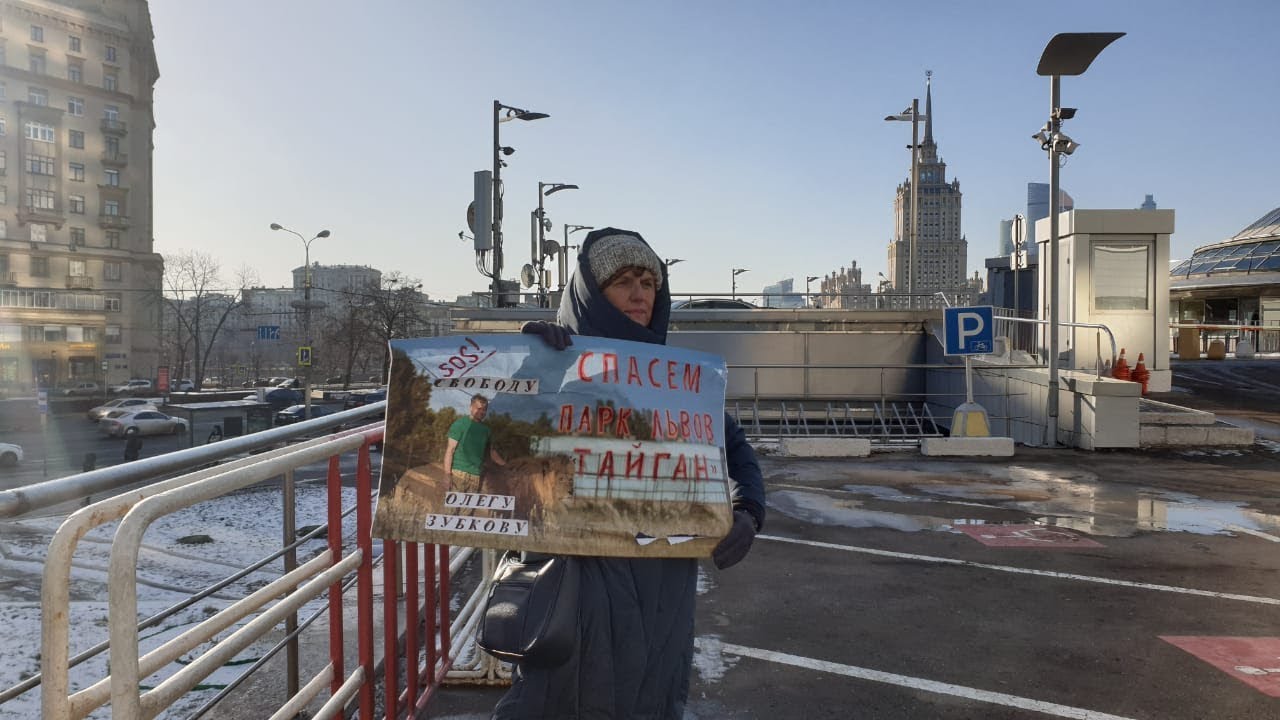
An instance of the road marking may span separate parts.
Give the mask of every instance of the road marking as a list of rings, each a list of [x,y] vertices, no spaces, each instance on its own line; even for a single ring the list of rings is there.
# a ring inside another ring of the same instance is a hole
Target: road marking
[[[1218,592],[1164,585],[1129,581],[1100,577],[999,565],[949,558],[906,553],[767,535],[761,534],[756,539],[761,539],[887,557],[978,568],[1004,572],[1087,582],[1221,599],[1236,600],[1280,607],[1280,599],[1267,597]]]
[[[968,687],[792,655],[726,643],[721,643],[721,652],[807,669],[893,685],[971,700],[1027,710],[1043,714],[1079,720],[1132,720],[1121,716]]]
[[[1233,524],[1223,526],[1228,530],[1245,533],[1274,542],[1280,543],[1280,537],[1256,530]]]

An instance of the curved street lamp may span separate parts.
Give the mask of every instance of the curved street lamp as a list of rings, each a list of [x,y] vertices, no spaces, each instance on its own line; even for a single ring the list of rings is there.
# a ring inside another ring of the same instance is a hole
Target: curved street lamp
[[[308,354],[311,353],[312,343],[310,332],[310,323],[312,307],[311,296],[311,268],[309,260],[309,246],[316,239],[330,237],[330,230],[322,230],[309,240],[299,233],[276,223],[271,223],[269,227],[274,231],[284,231],[295,235],[304,243],[304,299],[301,306],[304,316],[304,339]],[[304,367],[304,419],[311,419],[311,380],[312,358],[310,354]],[[297,307],[296,302],[290,304]]]
[[[736,299],[736,277],[741,274],[749,271],[749,269],[743,268],[733,268],[731,277],[732,285],[731,297]]]
[[[500,142],[499,129],[500,124],[514,120],[531,121],[550,117],[545,113],[535,112],[502,104],[499,100],[493,100],[493,122],[492,227],[493,258],[492,271],[492,289],[495,307],[501,306],[503,256],[501,227],[503,215],[502,200],[501,169],[506,163],[501,159],[503,155],[510,155],[515,152],[513,148],[502,146]]]
[[[918,135],[919,121],[929,119],[920,113],[918,98],[914,98],[910,107],[898,114],[886,116],[884,121],[898,121],[911,122],[912,126],[911,161],[910,198],[910,231],[908,240],[909,246],[906,280],[910,306],[914,307],[913,297],[918,231],[918,207],[919,143]]]
[[[545,197],[561,191],[579,189],[579,185],[567,183],[549,183],[538,181],[538,207],[534,214],[534,222],[536,226],[531,234],[531,263],[537,271],[536,283],[539,288],[539,305],[546,307],[546,287],[550,282],[545,273],[545,258],[549,255],[553,255],[559,252],[559,248],[548,248],[544,232],[550,229],[551,223],[546,219],[543,201]],[[551,240],[550,245],[554,246],[555,242]]]
[[[572,233],[584,230],[590,231],[595,228],[591,226],[564,224],[562,226],[564,233],[564,241],[558,256],[559,284],[558,291],[563,292],[569,272],[568,263],[568,251],[570,248],[577,249],[581,246],[569,244],[569,237]]]
[[[1059,251],[1059,156],[1072,154],[1079,145],[1061,131],[1062,121],[1075,117],[1076,109],[1060,107],[1060,76],[1082,75],[1101,51],[1126,33],[1061,33],[1054,36],[1045,47],[1036,70],[1038,75],[1050,77],[1050,114],[1047,124],[1033,137],[1048,154],[1050,165],[1048,292],[1048,386],[1046,430],[1046,442],[1051,446],[1057,445],[1058,395],[1059,389]]]

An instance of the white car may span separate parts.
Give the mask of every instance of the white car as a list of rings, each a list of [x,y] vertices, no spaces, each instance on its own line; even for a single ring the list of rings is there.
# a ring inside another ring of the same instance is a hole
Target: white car
[[[156,400],[141,398],[124,398],[110,401],[87,411],[86,415],[89,420],[96,423],[112,411],[126,410],[157,409],[155,405]]]
[[[16,465],[23,460],[23,450],[21,446],[10,443],[0,443],[0,467],[11,467]]]
[[[134,411],[128,410],[119,410],[111,412],[99,422],[99,429],[103,434],[114,437],[141,435],[176,434],[187,430],[188,424],[185,419],[167,415],[152,408]]]
[[[124,384],[112,387],[110,391],[114,394],[125,394],[134,395],[151,393],[153,387],[150,380],[138,379],[133,379]]]

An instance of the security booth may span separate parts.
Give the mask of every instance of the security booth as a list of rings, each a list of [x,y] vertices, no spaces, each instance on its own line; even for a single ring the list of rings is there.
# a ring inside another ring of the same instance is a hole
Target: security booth
[[[164,407],[170,415],[187,419],[189,447],[207,444],[221,439],[234,437],[269,429],[273,426],[273,412],[269,403],[243,399],[237,400],[172,404]]]
[[[1150,374],[1149,388],[1153,392],[1167,392],[1171,385],[1168,331],[1169,307],[1169,241],[1174,229],[1174,210],[1165,209],[1143,210],[1074,210],[1059,214],[1059,341],[1063,368],[1096,371],[1098,365],[1113,362],[1110,338],[1097,328],[1074,327],[1069,324],[1104,325],[1114,334],[1117,354],[1123,347],[1130,368],[1136,365],[1139,354],[1143,354]],[[1040,254],[1038,318],[1049,319],[1049,218],[1036,221],[1035,232]],[[1048,326],[1041,325],[1041,347],[1048,347]]]

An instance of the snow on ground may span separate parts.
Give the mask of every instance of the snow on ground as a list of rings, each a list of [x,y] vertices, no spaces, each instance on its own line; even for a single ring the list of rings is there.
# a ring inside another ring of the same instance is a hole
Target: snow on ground
[[[149,616],[279,550],[282,545],[282,497],[279,487],[255,487],[186,509],[159,519],[146,531],[138,564],[139,620]],[[0,691],[9,688],[39,671],[41,610],[38,596],[49,539],[62,521],[59,517],[0,523],[0,658]],[[110,545],[117,523],[110,523],[87,533],[78,546],[72,571],[71,655],[107,639],[107,573]],[[141,639],[143,654],[282,574],[279,560],[142,632]],[[200,684],[202,689],[194,691],[160,717],[183,718],[212,697],[282,636],[282,628],[259,641]],[[326,494],[323,482],[299,483],[296,494],[296,526],[320,525],[326,521]],[[40,691],[38,687],[0,706],[0,720],[27,720],[40,717]],[[93,684],[106,675],[107,657],[106,652],[71,670],[72,692]],[[298,549],[299,564],[326,548],[323,538],[310,541]],[[151,687],[183,666],[175,663],[143,682]],[[191,545],[179,543],[179,538],[196,534],[209,535],[213,542]],[[353,513],[343,520],[344,547],[354,535]],[[300,621],[322,607],[323,599],[312,602],[299,613]],[[355,503],[355,490],[343,487],[344,508]],[[212,645],[208,643],[184,655],[180,663],[198,656]],[[90,718],[110,718],[109,707],[94,712]]]

